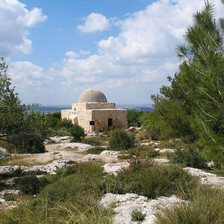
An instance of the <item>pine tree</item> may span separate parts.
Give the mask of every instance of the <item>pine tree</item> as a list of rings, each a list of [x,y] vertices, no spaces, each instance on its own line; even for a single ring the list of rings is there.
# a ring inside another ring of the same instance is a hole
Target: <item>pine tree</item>
[[[177,52],[178,56],[183,62],[178,72],[173,79],[170,77],[171,87],[162,87],[161,92],[163,95],[162,100],[158,100],[159,96],[155,97],[155,109],[165,99],[170,103],[176,105],[172,107],[175,115],[177,114],[174,108],[179,107],[182,112],[183,117],[181,119],[177,116],[171,121],[164,119],[163,115],[159,118],[165,120],[168,125],[171,126],[179,119],[179,125],[172,127],[177,132],[176,136],[185,136],[188,134],[197,140],[198,144],[205,149],[207,149],[206,154],[210,159],[211,157],[217,161],[224,161],[224,81],[224,53],[223,44],[224,20],[216,21],[214,17],[214,7],[208,2],[206,2],[204,10],[195,14],[194,17],[194,24],[190,27],[188,29],[185,36],[186,43],[183,45],[179,45]],[[161,115],[161,111],[155,110],[157,112]],[[184,127],[184,120],[186,120]]]

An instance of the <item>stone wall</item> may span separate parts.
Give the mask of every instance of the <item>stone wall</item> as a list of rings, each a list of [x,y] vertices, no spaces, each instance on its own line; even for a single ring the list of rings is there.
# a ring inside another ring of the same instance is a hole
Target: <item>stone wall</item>
[[[93,131],[91,125],[90,127],[90,122],[92,119],[92,111],[90,110],[85,110],[81,111],[77,111],[78,119],[78,125],[79,125],[84,128],[85,133],[86,132],[90,132]]]
[[[71,105],[73,109],[67,110],[62,110],[61,113],[62,119],[68,119],[84,128],[85,132],[100,131],[98,132],[103,131],[108,128],[108,119],[112,119],[112,125],[123,126],[121,127],[127,128],[128,126],[127,115],[127,110],[123,109],[116,109],[115,107],[115,103],[78,103]],[[94,121],[94,125],[90,125],[90,121]]]
[[[107,127],[108,129],[108,119],[112,119],[112,125],[122,126],[122,127],[126,128],[128,127],[127,114],[127,110],[123,109],[105,109],[101,110],[93,110],[92,113],[92,119],[95,123],[94,127],[93,128],[94,130],[92,131],[104,131]]]
[[[86,109],[115,109],[115,103],[111,103],[106,102],[102,103],[86,103]]]
[[[67,110],[61,110],[61,118],[64,119],[69,119],[72,115],[76,114],[76,111],[75,111],[71,109]]]

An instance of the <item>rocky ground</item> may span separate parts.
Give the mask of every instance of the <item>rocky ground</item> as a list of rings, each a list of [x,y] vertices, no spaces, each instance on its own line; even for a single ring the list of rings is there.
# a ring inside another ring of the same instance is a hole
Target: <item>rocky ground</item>
[[[123,160],[119,159],[119,152],[106,150],[106,149],[98,155],[94,154],[85,154],[84,152],[93,147],[91,145],[79,143],[69,143],[69,137],[65,136],[66,137],[55,138],[51,139],[51,143],[46,142],[46,153],[20,155],[8,154],[4,149],[0,148],[0,158],[8,161],[5,166],[0,166],[0,175],[6,177],[0,183],[9,186],[10,190],[4,190],[0,192],[0,209],[4,208],[8,209],[17,206],[17,201],[9,201],[6,199],[6,195],[11,195],[18,197],[20,193],[17,189],[13,189],[16,177],[12,177],[12,174],[19,169],[24,175],[34,174],[38,176],[46,174],[55,174],[58,169],[79,162],[94,161],[92,160],[101,161],[104,163],[103,168],[106,173],[110,175],[116,175],[124,169],[128,168],[130,164],[128,160]],[[181,200],[174,195],[171,197],[160,197],[154,200],[150,200],[143,196],[139,196],[135,194],[116,195],[109,193],[104,195],[100,203],[105,209],[112,203],[116,205],[115,211],[114,222],[118,224],[138,223],[131,220],[131,215],[133,211],[141,211],[145,216],[143,223],[154,223],[155,218],[154,214],[166,206],[172,206],[185,202]],[[214,174],[209,173],[202,170],[189,167],[183,168],[192,175],[198,177],[203,184],[207,184],[219,187],[224,189],[224,177],[220,177]],[[166,165],[170,162],[164,157],[154,159],[154,162]],[[156,148],[156,151],[159,151],[161,155],[164,153],[173,153],[175,149],[162,149]],[[157,146],[160,142],[151,142],[147,143],[141,143],[144,145],[152,145]]]
[[[115,208],[114,210],[115,214],[114,219],[114,224],[130,224],[139,223],[136,221],[132,221],[132,214],[134,211],[138,211],[145,215],[145,217],[142,223],[145,224],[153,224],[155,221],[155,215],[160,209],[168,207],[175,206],[181,203],[185,203],[184,201],[178,198],[174,195],[170,197],[160,197],[156,199],[151,199],[150,201],[147,197],[136,195],[138,194],[125,194],[123,195],[108,193],[103,196],[103,197],[100,202],[100,203],[104,208],[108,208],[111,204],[115,204]]]

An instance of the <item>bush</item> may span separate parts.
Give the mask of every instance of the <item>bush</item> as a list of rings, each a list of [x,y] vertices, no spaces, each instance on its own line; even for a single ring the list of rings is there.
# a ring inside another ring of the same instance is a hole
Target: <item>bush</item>
[[[142,115],[144,112],[142,111],[129,110],[127,111],[128,121],[128,125],[131,126],[131,125],[138,126],[141,124],[139,120],[139,119]]]
[[[110,136],[109,145],[110,149],[113,150],[117,151],[124,150],[134,147],[134,136],[132,135],[129,136],[124,130],[115,130],[112,134],[111,138]]]
[[[175,194],[181,197],[188,198],[189,196],[189,189],[195,188],[197,183],[195,179],[186,172],[180,167],[175,165],[166,166],[154,164],[146,161],[142,162],[138,161],[133,161],[130,166],[129,169],[123,172],[120,172],[116,178],[106,177],[105,179],[106,189],[108,189],[114,193],[120,194],[131,193],[135,193],[139,195],[143,195],[151,198],[155,198],[161,196],[169,196]]]
[[[16,187],[18,189],[23,193],[25,194],[29,194],[34,195],[35,193],[35,195],[39,193],[41,186],[40,182],[36,176],[34,175],[28,175],[30,176],[25,176],[21,177],[15,181]]]
[[[72,121],[67,119],[62,119],[60,120],[59,120],[57,124],[57,128],[59,128],[59,129],[64,127],[64,128],[68,129],[72,127],[73,127]]]
[[[203,159],[196,150],[191,147],[187,150],[177,149],[175,153],[169,156],[170,162],[175,163],[181,163],[185,166],[187,166],[197,168],[207,168],[206,160]]]
[[[45,152],[45,148],[43,144],[43,139],[39,135],[31,133],[25,132],[24,133],[20,133],[16,135],[13,135],[8,137],[9,141],[13,143],[16,147],[16,153],[41,153]],[[10,147],[7,149],[10,150]]]
[[[130,149],[124,152],[124,153],[128,155],[128,158],[132,158],[130,157],[135,156],[138,158],[142,158],[143,159],[155,157],[160,155],[158,151],[154,151],[156,150],[152,148],[149,147],[151,146],[138,146],[134,148],[132,148]]]
[[[200,187],[191,191],[192,198],[190,202],[170,208],[163,209],[156,215],[157,219],[156,224],[168,224],[181,223],[204,224],[219,224],[223,223],[224,211],[224,195],[223,191],[207,186],[200,186]]]
[[[101,169],[102,164],[90,163],[75,164],[74,166],[68,167],[58,170],[57,175],[47,175],[43,178],[52,183],[46,186],[36,198],[28,203],[26,202],[20,204],[19,207],[12,210],[6,213],[1,211],[0,215],[0,223],[5,224],[22,223],[31,224],[36,223],[40,224],[51,223],[68,223],[91,224],[111,224],[112,214],[113,214],[111,210],[102,210],[98,205],[99,198],[102,196],[102,192],[99,186],[104,176],[102,168]]]
[[[50,114],[52,113],[47,114],[44,118],[44,122],[47,128],[55,128],[60,120],[61,120],[61,114],[60,112],[56,112],[54,113]]]
[[[103,147],[96,146],[96,147],[91,148],[86,151],[86,154],[99,154],[103,151],[107,149]]]
[[[72,142],[80,142],[82,138],[82,137],[86,136],[84,134],[84,129],[78,125],[74,124],[69,130],[70,133],[73,138],[72,137]]]
[[[89,144],[95,146],[100,146],[104,144],[104,143],[101,137],[92,137],[90,138],[82,138],[82,143]]]

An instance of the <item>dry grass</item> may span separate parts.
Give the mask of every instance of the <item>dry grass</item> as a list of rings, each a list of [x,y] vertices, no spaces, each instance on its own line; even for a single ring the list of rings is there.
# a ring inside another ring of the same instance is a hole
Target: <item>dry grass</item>
[[[45,162],[43,162],[37,161],[34,157],[33,159],[33,155],[14,154],[12,158],[11,159],[5,160],[1,162],[1,166],[15,165],[20,166],[30,166],[41,165],[45,165],[54,161],[58,159],[55,157],[52,158],[52,159]]]
[[[157,219],[156,224],[177,224],[181,223],[186,224],[224,224],[224,193],[223,191],[206,186],[200,186],[200,187],[191,191],[191,201],[187,203],[170,208],[163,209],[160,213],[157,214]]]

